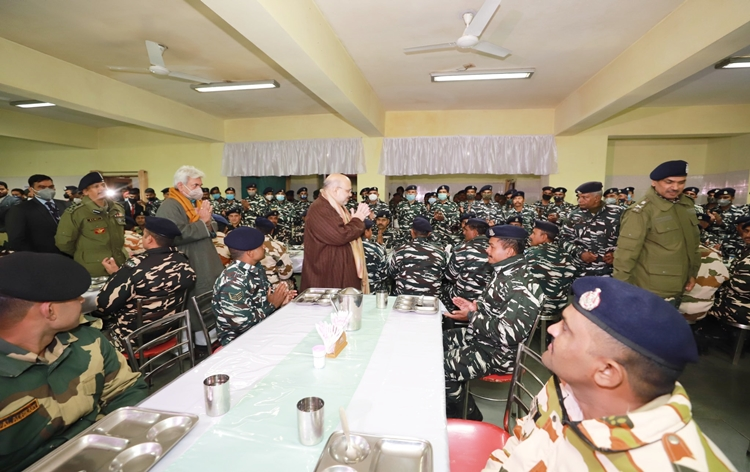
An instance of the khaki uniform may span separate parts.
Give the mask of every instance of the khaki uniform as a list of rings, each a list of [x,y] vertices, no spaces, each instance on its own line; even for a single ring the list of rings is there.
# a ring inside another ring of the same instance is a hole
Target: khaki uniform
[[[101,263],[104,258],[113,257],[119,266],[127,260],[126,254],[123,249],[125,241],[124,233],[125,219],[123,206],[106,199],[106,207],[99,207],[89,197],[84,196],[81,203],[70,205],[62,215],[60,220],[55,238],[56,245],[62,252],[73,256],[75,261],[84,266],[93,277],[109,275]]]
[[[614,277],[650,291],[664,298],[680,297],[689,278],[697,276],[701,261],[699,250],[700,236],[693,201],[683,194],[676,204],[661,198],[651,187],[641,202],[629,208],[623,213],[618,243],[614,258]]]

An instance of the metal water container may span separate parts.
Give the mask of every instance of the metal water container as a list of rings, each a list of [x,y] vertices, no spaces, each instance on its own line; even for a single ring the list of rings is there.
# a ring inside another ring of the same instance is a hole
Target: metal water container
[[[355,331],[361,329],[362,315],[363,293],[355,288],[349,287],[338,292],[332,299],[332,303],[335,309],[341,314],[351,314],[351,316],[346,331]]]

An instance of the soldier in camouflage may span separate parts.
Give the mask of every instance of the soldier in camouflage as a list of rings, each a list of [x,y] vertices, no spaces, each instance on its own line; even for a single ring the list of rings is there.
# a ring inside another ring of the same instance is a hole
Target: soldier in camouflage
[[[682,193],[690,198],[695,202],[699,194],[699,189],[696,187],[685,187]],[[694,207],[697,215],[701,215],[705,212],[702,206],[694,203]]]
[[[387,262],[385,250],[384,246],[372,241],[374,224],[372,220],[365,219],[365,231],[363,235],[363,245],[370,289],[370,294],[380,290],[388,290]]]
[[[404,243],[400,233],[394,230],[390,227],[391,215],[389,211],[381,211],[376,216],[375,223],[378,229],[376,236],[374,232],[372,240],[382,246],[387,250],[393,249]]]
[[[186,256],[174,248],[174,238],[182,235],[175,223],[165,218],[148,217],[142,241],[145,252],[129,259],[119,268],[114,260],[110,259],[103,261],[104,268],[112,275],[97,297],[97,314],[105,320],[105,326],[111,330],[113,344],[120,352],[125,352],[124,338],[138,328],[137,311],[138,301],[158,297],[168,297],[165,301],[142,307],[145,315],[162,311],[165,315],[175,313],[183,307],[187,293],[195,284],[196,276]],[[154,320],[144,320],[144,325]]]
[[[378,187],[370,187],[366,196],[367,201],[364,203],[367,203],[370,209],[369,219],[374,222],[377,216],[377,214],[389,210],[388,206],[386,203],[379,199],[379,192]],[[379,229],[376,225],[372,227],[374,237],[377,238]]]
[[[144,193],[146,200],[146,212],[147,216],[155,216],[158,209],[161,204],[161,202],[156,196],[155,192],[153,188],[147,188]]]
[[[567,304],[570,287],[574,280],[576,272],[576,268],[572,263],[570,255],[561,248],[556,242],[559,232],[559,227],[553,223],[537,220],[530,237],[531,247],[524,253],[528,270],[540,285],[545,296],[543,312],[547,316],[559,314]]]
[[[464,241],[455,247],[449,258],[444,276],[443,287],[443,295],[441,299],[448,310],[452,311],[458,308],[453,304],[452,299],[458,297],[470,300],[477,300],[485,290],[493,273],[492,269],[488,262],[487,250],[488,242],[486,234],[489,228],[485,220],[474,218],[468,218],[462,230]]]
[[[729,280],[724,283],[717,293],[715,302],[709,314],[723,321],[745,324],[750,324],[750,222],[743,222],[740,227],[745,246],[739,257],[735,258],[729,267]]]
[[[477,187],[472,185],[468,185],[464,190],[465,199],[459,203],[459,210],[461,214],[474,213],[472,208],[477,202],[476,197],[477,191]]]
[[[405,242],[411,240],[410,232],[414,219],[418,216],[427,217],[427,211],[424,203],[416,201],[417,193],[417,187],[414,185],[408,185],[404,193],[404,200],[400,202],[397,208],[396,215],[401,236]]]
[[[258,218],[256,221],[256,228],[264,234],[264,243],[265,255],[261,262],[266,272],[266,277],[268,281],[274,289],[280,284],[285,284],[290,289],[295,289],[295,284],[292,278],[293,274],[293,266],[285,244],[278,241],[271,237],[275,227],[271,221],[265,218]]]
[[[225,243],[229,248],[233,261],[226,268],[215,282],[212,307],[217,317],[217,332],[220,343],[226,345],[273,313],[276,309],[286,304],[296,295],[296,291],[290,291],[284,283],[273,290],[266,277],[264,267],[259,263],[265,256],[264,235],[255,228],[242,227],[225,236]]]
[[[296,218],[296,210],[294,204],[287,202],[284,189],[277,189],[274,201],[269,205],[269,211],[274,211],[278,212],[278,222],[276,222],[276,231],[274,236],[277,240],[287,244],[291,241],[292,235],[292,227]]]
[[[442,185],[437,189],[437,201],[431,206],[430,213],[430,222],[434,229],[434,236],[444,246],[455,243],[457,238],[453,237],[457,232],[459,224],[459,212],[458,205],[449,199],[450,186]]]
[[[242,204],[236,198],[236,193],[234,187],[228,187],[225,191],[225,197],[222,202],[219,206],[220,214],[226,216],[230,210],[234,210],[242,212]]]
[[[725,262],[730,262],[733,258],[738,257],[744,248],[741,235],[737,227],[740,218],[746,216],[746,207],[737,206],[733,204],[735,193],[735,189],[731,188],[723,188],[714,193],[717,200],[718,208],[710,211],[714,217],[713,231],[718,233],[722,240],[722,251]]]
[[[251,183],[246,186],[247,197],[241,201],[242,211],[242,222],[243,226],[254,227],[256,218],[265,214],[265,209],[266,205],[265,200],[262,196],[258,194],[256,183]]]
[[[553,196],[553,201],[551,205],[546,208],[546,214],[542,215],[542,219],[552,222],[561,226],[566,221],[573,210],[577,208],[576,206],[566,202],[565,199],[567,191],[566,187],[559,187],[554,189]],[[555,214],[554,218],[550,216]]]
[[[481,200],[472,205],[471,209],[477,216],[477,218],[483,219],[491,225],[505,220],[505,213],[501,206],[492,199],[492,185],[485,185],[480,190]]]
[[[512,195],[511,208],[504,212],[504,217],[506,220],[512,217],[517,217],[521,218],[523,228],[530,234],[534,226],[534,221],[538,218],[536,210],[532,207],[524,204],[525,198],[525,192],[516,189]]]
[[[388,269],[388,277],[395,281],[394,291],[397,296],[401,294],[439,296],[441,292],[441,281],[447,261],[447,257],[444,251],[428,239],[433,229],[424,217],[416,217],[413,222],[411,232],[411,240],[395,250],[390,259]]]
[[[302,187],[297,190],[297,195],[299,200],[295,202],[295,211],[294,220],[292,226],[292,233],[288,244],[295,245],[301,245],[303,240],[305,223],[304,218],[306,215],[308,209],[312,202],[308,198],[308,191],[307,187]]]
[[[729,277],[729,270],[722,260],[721,252],[713,248],[701,244],[698,249],[700,256],[701,263],[694,287],[683,294],[680,300],[679,310],[688,322],[693,323],[704,318],[713,305],[716,292]]]
[[[225,201],[221,194],[220,187],[215,186],[210,189],[210,202],[212,210],[212,213],[221,215],[226,217],[226,215],[223,211],[223,206]]]
[[[300,215],[297,222],[293,226],[292,230],[292,234],[289,246],[300,246],[304,244],[304,235],[307,216],[307,210],[304,210]]]
[[[722,239],[718,234],[710,230],[714,216],[709,213],[703,213],[697,216],[700,233],[700,244],[713,249],[721,255],[722,253]]]
[[[554,187],[548,186],[544,186],[542,189],[542,199],[535,202],[534,207],[537,213],[536,219],[544,219],[547,213],[547,209],[552,203]]]
[[[492,453],[483,472],[573,471],[590,472],[598,471],[649,472],[674,471],[715,472],[736,471],[733,465],[712,441],[701,432],[692,415],[690,402],[685,390],[677,380],[688,363],[698,363],[698,354],[692,332],[678,311],[653,293],[613,278],[601,277],[584,277],[573,283],[573,304],[565,309],[562,321],[551,326],[548,331],[555,338],[542,356],[542,362],[554,375],[534,398],[528,415],[508,426],[514,432],[503,448]]]
[[[468,321],[468,328],[457,328],[446,331],[443,338],[447,413],[449,417],[457,417],[465,394],[463,383],[490,374],[505,374],[513,371],[517,348],[529,335],[532,327],[541,310],[543,297],[540,286],[526,269],[523,250],[528,235],[524,229],[513,226],[505,225],[489,228],[488,260],[494,273],[492,280],[479,298],[472,301],[458,297],[452,300],[459,309],[444,315],[458,321]],[[469,397],[469,419],[481,420],[482,416]]]
[[[562,229],[560,237],[564,249],[570,253],[573,259],[573,263],[578,271],[577,276],[586,276],[590,275],[607,276],[612,274],[612,266],[619,233],[621,209],[614,205],[605,205],[601,198],[603,185],[599,182],[588,182],[579,186],[576,190],[578,196],[579,208],[571,212],[569,219]]]
[[[118,408],[136,405],[148,396],[147,386],[138,373],[132,372],[123,356],[109,343],[100,330],[88,325],[94,318],[81,320],[81,296],[91,284],[90,275],[81,265],[62,255],[25,252],[17,252],[0,259],[0,273],[14,275],[0,278],[0,465],[1,470],[12,472],[21,471]]]

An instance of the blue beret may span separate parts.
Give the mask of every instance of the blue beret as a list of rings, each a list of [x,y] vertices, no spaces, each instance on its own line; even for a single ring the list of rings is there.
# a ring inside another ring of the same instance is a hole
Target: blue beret
[[[477,216],[475,213],[471,212],[469,213],[464,213],[460,215],[460,221],[462,221],[467,219],[474,218]]]
[[[576,188],[575,192],[578,193],[584,193],[584,194],[588,193],[601,192],[603,188],[603,184],[600,182],[593,181],[591,182],[587,182],[580,185]]]
[[[520,190],[515,190],[512,195],[514,196],[512,197],[520,196],[525,198],[525,192]]]
[[[221,223],[225,225],[228,225],[229,223],[227,219],[221,215],[213,214],[212,217],[216,222]]]
[[[625,188],[623,188],[618,191],[618,194],[627,194],[629,193],[627,189]]]
[[[711,193],[715,194],[717,192],[721,190],[722,189],[717,188],[716,189],[712,189],[707,192],[707,194],[711,194]]]
[[[275,227],[274,223],[266,218],[261,217],[257,217],[255,223],[256,227],[270,231],[272,231]]]
[[[512,196],[515,191],[515,189],[510,189],[506,191],[505,191],[503,195],[507,197],[508,197]]]
[[[74,300],[87,291],[91,283],[91,276],[84,267],[70,258],[59,254],[26,252],[20,251],[0,258],[0,273],[4,274],[0,279],[0,294],[5,296],[33,302],[49,302]]]
[[[371,229],[374,223],[373,221],[368,218],[364,220],[365,228],[366,229]]]
[[[610,188],[605,191],[604,192],[605,196],[607,194],[613,193],[617,194],[620,193],[619,189],[617,188]]]
[[[386,218],[390,219],[391,218],[391,214],[389,211],[385,210],[380,210],[376,215],[377,218]]]
[[[696,187],[685,187],[683,191],[691,191],[697,194],[699,193],[699,189]]]
[[[447,185],[442,185],[438,187],[437,192],[441,192],[439,191],[444,190],[447,192],[450,192],[450,187]]]
[[[415,190],[415,191],[417,190],[417,186],[415,185],[408,185],[405,189],[405,191]]]
[[[307,187],[302,187],[298,189],[296,193],[299,194],[304,191],[305,192],[309,191],[308,190]]]
[[[554,235],[559,235],[559,227],[555,224],[550,222],[539,220],[535,220],[534,228],[538,228],[543,231],[550,233]]]
[[[277,189],[275,193],[285,193],[285,189],[281,188]]]
[[[275,210],[271,210],[271,211],[266,212],[265,217],[266,218],[273,216],[277,217],[279,216],[279,212]]]
[[[231,208],[225,212],[226,216],[227,216],[230,214],[236,213],[237,214],[241,214],[241,213],[240,209],[236,208]]]
[[[543,188],[542,186],[542,191],[548,191],[546,190],[553,191],[554,191],[554,187],[548,186],[544,186]]]
[[[734,197],[737,191],[733,188],[724,188],[716,192],[714,196],[717,197],[727,195]]]
[[[466,224],[469,225],[477,225],[482,224],[487,225],[487,221],[479,218],[470,217],[472,218],[468,218]]]
[[[563,187],[558,187],[554,189],[554,192],[558,192],[567,193],[567,188]]]
[[[476,192],[477,191],[477,187],[473,185],[470,185],[465,187],[464,191],[473,190]]]
[[[519,216],[511,216],[513,217],[509,217],[506,221],[506,224],[517,223],[523,224],[523,221],[521,217]]]
[[[653,170],[649,176],[651,180],[657,181],[665,179],[669,177],[680,177],[688,175],[688,163],[682,160],[666,161],[659,165]]]
[[[148,216],[150,217],[146,217],[145,228],[150,232],[166,238],[173,239],[181,235],[181,232],[174,222],[166,218]]]
[[[252,188],[256,188],[257,190],[257,184],[254,182],[250,183],[246,186],[246,189]]]
[[[368,191],[379,191],[378,187],[370,187],[369,189],[368,187]]]
[[[104,182],[103,176],[98,172],[91,172],[82,177],[78,185],[78,189],[81,191],[85,190],[89,186],[97,183]]]
[[[428,220],[422,217],[416,217],[413,222],[412,229],[418,232],[425,233],[430,233],[433,229]]]
[[[631,349],[662,365],[679,371],[689,362],[696,363],[699,357],[693,334],[688,324],[680,313],[665,300],[646,290],[611,277],[581,277],[572,284],[573,305],[577,310],[600,328]]]
[[[492,186],[490,185],[485,185],[480,189],[480,193],[481,193],[488,190],[491,191],[492,191]]]
[[[233,187],[227,187],[225,190],[225,192],[229,192],[230,191],[235,192],[235,188]]]
[[[491,227],[488,231],[488,237],[495,237],[505,239],[516,239],[525,240],[528,236],[526,230],[521,227],[510,225],[498,225]]]
[[[224,239],[224,242],[226,246],[232,249],[243,251],[248,251],[253,250],[259,247],[263,244],[265,237],[258,229],[246,227],[239,227],[229,232]]]
[[[273,193],[273,188],[271,187],[267,187],[263,190],[263,194],[272,193]]]

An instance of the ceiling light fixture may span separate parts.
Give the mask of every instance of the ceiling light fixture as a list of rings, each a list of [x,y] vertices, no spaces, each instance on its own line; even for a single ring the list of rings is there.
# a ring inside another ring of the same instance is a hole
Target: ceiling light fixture
[[[12,106],[15,106],[21,108],[33,108],[50,107],[57,106],[52,103],[35,100],[20,100],[18,101],[11,101],[8,103]]]
[[[220,92],[246,90],[278,88],[280,87],[279,83],[274,80],[261,80],[259,81],[235,82],[220,82],[204,84],[192,84],[191,88],[198,92]]]
[[[435,72],[430,74],[432,82],[470,81],[491,80],[524,79],[529,79],[534,73],[536,69],[517,69],[513,70],[472,70],[445,72]]]
[[[717,63],[715,66],[716,69],[729,69],[746,68],[750,68],[750,57],[729,57]]]

